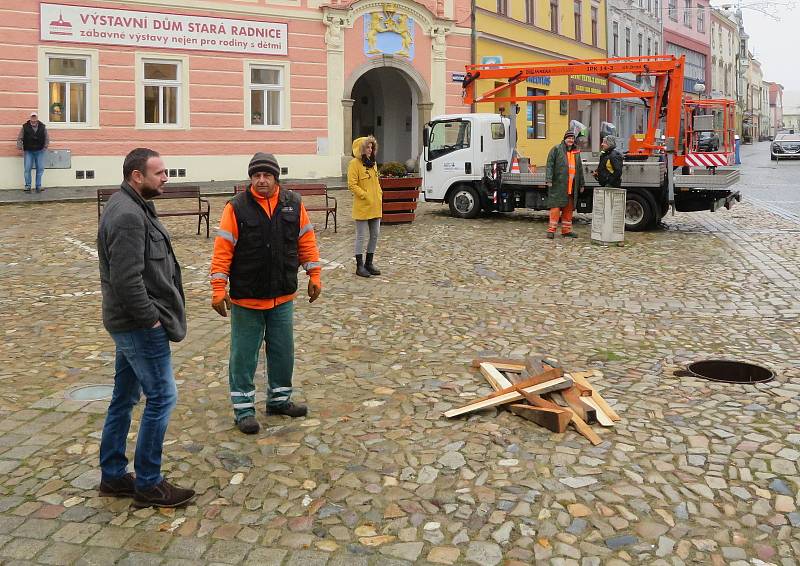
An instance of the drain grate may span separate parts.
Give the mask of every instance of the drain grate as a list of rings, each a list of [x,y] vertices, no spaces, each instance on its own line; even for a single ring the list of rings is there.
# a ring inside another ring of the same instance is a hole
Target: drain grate
[[[764,367],[750,363],[730,360],[705,360],[689,364],[686,370],[675,371],[675,375],[679,377],[696,377],[713,381],[729,383],[758,383],[770,381],[775,377],[775,373]]]
[[[75,388],[66,393],[66,397],[73,400],[84,401],[92,401],[107,400],[111,399],[113,391],[113,385],[88,385]]]

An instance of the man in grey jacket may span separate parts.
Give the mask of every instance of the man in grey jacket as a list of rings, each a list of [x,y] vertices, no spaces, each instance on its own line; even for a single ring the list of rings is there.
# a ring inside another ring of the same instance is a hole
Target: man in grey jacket
[[[97,243],[100,267],[103,323],[116,345],[115,383],[103,430],[99,456],[102,475],[99,491],[102,496],[133,497],[135,507],[177,507],[188,503],[194,496],[195,491],[171,485],[160,473],[163,443],[171,412],[177,402],[177,391],[171,361],[170,341],[180,342],[186,335],[185,303],[180,268],[174,255],[168,232],[158,219],[151,199],[161,194],[168,175],[164,163],[156,151],[137,147],[126,156],[123,166],[124,180],[119,191],[109,199],[100,222]],[[133,407],[138,401],[142,392],[147,399],[140,423],[134,462],[135,476],[127,471],[126,441],[130,426]]]

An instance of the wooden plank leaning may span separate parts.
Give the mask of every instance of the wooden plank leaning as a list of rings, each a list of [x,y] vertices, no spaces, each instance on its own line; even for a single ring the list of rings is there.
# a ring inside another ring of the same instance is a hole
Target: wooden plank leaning
[[[592,386],[588,381],[585,376],[588,372],[576,372],[571,374],[574,381],[580,385],[591,390],[591,398],[602,411],[604,413],[613,421],[618,421],[622,419],[608,404]]]
[[[510,392],[474,401],[468,405],[447,411],[443,415],[449,418],[463,414],[501,405],[517,401],[525,397],[518,391],[510,391]],[[525,392],[538,394],[560,390],[572,386],[573,381],[562,376],[539,384],[522,388]]]
[[[568,407],[589,425],[597,421],[597,418],[595,409],[582,401],[587,398],[581,396],[579,391],[575,387],[571,387],[560,392]]]
[[[577,414],[571,410],[572,416],[571,422],[578,433],[582,435],[594,445],[598,445],[602,443],[602,440],[584,420]],[[566,402],[563,397],[558,393],[551,396],[555,401],[562,400],[566,405]]]
[[[513,385],[493,364],[486,362],[482,362],[479,366],[481,373],[486,379],[495,391],[509,387]]]

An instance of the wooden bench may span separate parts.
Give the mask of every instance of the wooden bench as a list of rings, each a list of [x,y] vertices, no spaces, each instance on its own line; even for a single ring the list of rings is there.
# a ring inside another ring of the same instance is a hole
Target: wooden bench
[[[326,184],[294,184],[288,183],[280,186],[297,193],[303,198],[303,204],[308,212],[315,212],[313,211],[325,212],[325,229],[328,229],[329,217],[332,216],[334,224],[334,231],[337,232],[337,216],[338,204],[335,197],[328,195]],[[234,196],[249,189],[250,184],[238,184],[234,186]],[[305,202],[305,197],[315,196],[324,197],[324,203],[309,203]]]
[[[210,234],[210,205],[209,201],[200,195],[200,187],[196,186],[168,187],[164,187],[164,193],[154,198],[158,200],[189,199],[197,200],[197,210],[175,210],[157,211],[158,217],[177,216],[198,216],[198,221],[197,233],[199,236],[202,220],[205,219],[206,224],[206,237],[208,238]],[[104,204],[111,198],[111,196],[120,190],[119,188],[106,189],[102,188],[97,190],[98,219],[100,218]]]

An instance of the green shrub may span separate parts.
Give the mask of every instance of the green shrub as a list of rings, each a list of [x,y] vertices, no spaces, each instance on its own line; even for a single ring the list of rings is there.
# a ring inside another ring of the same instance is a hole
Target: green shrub
[[[382,164],[379,170],[380,175],[384,177],[405,177],[407,174],[407,170],[404,164],[397,162],[387,162]]]

